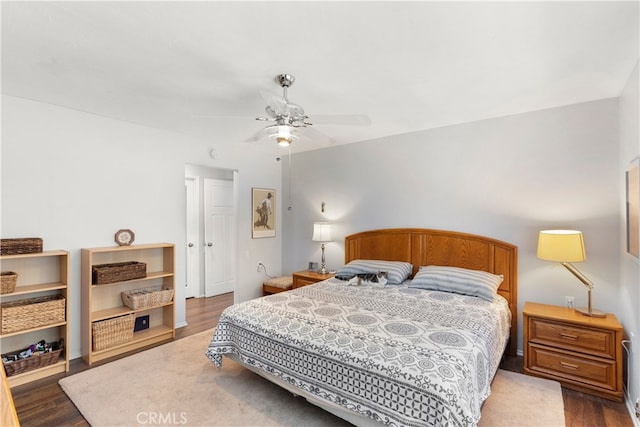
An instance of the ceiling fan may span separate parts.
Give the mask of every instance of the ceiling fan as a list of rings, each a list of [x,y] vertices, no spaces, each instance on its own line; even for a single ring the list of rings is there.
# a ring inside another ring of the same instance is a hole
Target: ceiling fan
[[[275,140],[281,147],[287,147],[298,138],[309,139],[328,139],[325,135],[311,127],[314,123],[321,124],[356,125],[371,125],[370,117],[361,115],[317,116],[309,117],[301,106],[290,101],[288,97],[288,88],[292,86],[295,81],[295,76],[288,74],[280,74],[275,76],[275,80],[283,90],[283,95],[281,96],[266,92],[261,92],[268,104],[265,108],[266,117],[256,117],[256,120],[265,121],[273,123],[264,128],[247,140],[250,142],[259,141],[267,137]]]

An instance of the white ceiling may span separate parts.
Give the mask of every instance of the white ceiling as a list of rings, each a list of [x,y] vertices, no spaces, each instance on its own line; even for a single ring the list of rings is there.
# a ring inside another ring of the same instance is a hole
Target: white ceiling
[[[618,96],[638,59],[638,2],[367,2],[186,2],[123,2],[2,2],[2,93],[72,108],[122,120],[209,138],[225,134],[243,141],[266,124],[252,119],[264,114],[265,103],[259,91],[282,92],[273,79],[277,73],[292,73],[297,80],[289,91],[290,100],[303,106],[308,114],[359,114],[371,117],[371,126],[315,126],[337,145],[453,124]]]

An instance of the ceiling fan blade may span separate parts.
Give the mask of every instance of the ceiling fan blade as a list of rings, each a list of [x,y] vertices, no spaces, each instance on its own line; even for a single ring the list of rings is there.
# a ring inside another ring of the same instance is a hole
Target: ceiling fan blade
[[[272,128],[271,130],[271,125],[260,130],[250,137],[245,140],[244,142],[255,143],[253,142],[258,142],[268,137],[275,132]]]
[[[331,145],[335,143],[335,141],[327,135],[311,126],[307,126],[301,129],[300,134],[300,138],[305,142],[313,142],[317,146],[324,146]]]
[[[309,122],[320,125],[322,124],[341,125],[369,126],[373,123],[370,117],[365,115],[313,115],[308,118]]]
[[[260,92],[263,98],[267,104],[265,111],[274,118],[278,116],[286,115],[287,111],[287,101],[284,97],[265,91],[261,90]]]

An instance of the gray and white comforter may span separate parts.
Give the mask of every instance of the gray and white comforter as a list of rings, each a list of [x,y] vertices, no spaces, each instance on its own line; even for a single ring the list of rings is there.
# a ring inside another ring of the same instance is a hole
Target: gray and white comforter
[[[222,355],[233,353],[243,363],[266,372],[319,398],[391,426],[472,426],[478,423],[482,403],[490,393],[490,383],[498,367],[509,334],[510,314],[506,300],[498,295],[492,303],[478,298],[449,293],[408,288],[406,284],[379,288],[368,286],[349,286],[335,278],[320,283],[234,305],[223,312],[206,353],[218,368],[222,367]]]

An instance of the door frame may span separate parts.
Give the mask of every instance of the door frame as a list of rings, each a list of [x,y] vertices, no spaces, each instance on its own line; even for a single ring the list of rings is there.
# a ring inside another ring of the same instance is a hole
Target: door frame
[[[235,250],[232,255],[232,267],[234,271],[234,276],[238,278],[239,261],[238,206],[239,200],[238,196],[239,192],[239,172],[236,170],[212,167],[193,164],[185,164],[185,179],[190,178],[195,179],[198,184],[197,201],[198,211],[198,242],[196,243],[198,262],[198,268],[199,288],[196,293],[196,297],[205,297],[205,278],[204,274],[205,251],[204,247],[205,243],[204,228],[204,178],[219,179],[226,179],[233,182],[233,228],[231,231],[232,238],[234,239],[233,246]],[[185,239],[185,255],[188,242]],[[185,270],[188,262],[185,257]],[[187,219],[185,216],[185,228]],[[185,212],[188,207],[186,205]]]
[[[200,189],[200,181],[198,177],[190,176],[185,176],[186,205],[186,233],[185,256],[185,298],[200,297],[202,288],[200,272],[201,246],[201,238],[202,234],[200,224],[200,211],[199,207],[200,199],[199,195]],[[196,232],[192,238],[190,231]],[[189,247],[190,243],[194,246]],[[189,229],[193,226],[193,230]]]

